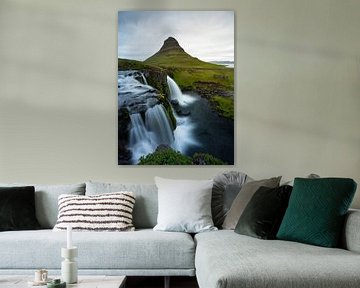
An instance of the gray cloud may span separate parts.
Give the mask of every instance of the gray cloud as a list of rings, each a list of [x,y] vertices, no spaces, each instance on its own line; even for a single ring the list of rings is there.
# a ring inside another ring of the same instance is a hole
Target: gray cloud
[[[191,55],[205,61],[225,60],[230,61],[234,60],[234,11],[119,11],[118,20],[118,57],[139,60],[144,60],[159,50],[162,45],[164,40],[170,36],[174,37],[178,40],[180,45]]]

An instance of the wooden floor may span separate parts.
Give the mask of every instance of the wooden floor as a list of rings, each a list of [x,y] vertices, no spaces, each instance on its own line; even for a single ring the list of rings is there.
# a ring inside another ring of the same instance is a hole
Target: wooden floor
[[[143,288],[163,288],[164,286],[164,277],[136,277],[128,276],[126,282],[126,288],[140,287]],[[170,287],[173,288],[198,288],[197,282],[195,277],[171,277],[170,280]]]

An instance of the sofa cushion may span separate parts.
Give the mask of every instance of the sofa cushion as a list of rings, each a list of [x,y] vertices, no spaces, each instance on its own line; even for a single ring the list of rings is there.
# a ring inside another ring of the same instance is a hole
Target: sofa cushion
[[[197,279],[200,288],[261,288],[265,287],[288,288],[303,288],[307,287],[316,288],[350,288],[357,287],[360,282],[360,254],[341,249],[319,247],[295,242],[275,240],[264,240],[237,234],[229,230],[221,230],[212,232],[197,234],[195,240],[197,246],[196,251],[195,264]]]
[[[258,189],[262,186],[272,188],[278,187],[281,177],[272,177],[274,178],[252,181],[244,184],[234,200],[229,211],[228,212],[224,220],[223,227],[225,229],[230,229],[234,230],[237,223],[242,213],[252,197]]]
[[[34,186],[29,186],[27,187],[0,187],[0,231],[21,230],[39,229],[40,226],[36,218],[35,211]]]
[[[157,221],[158,205],[158,197],[157,188],[155,184],[128,184],[114,183],[92,182],[86,182],[86,195],[94,195],[113,192],[126,191],[130,191],[134,193],[136,200],[134,207],[133,214],[133,223],[136,229],[147,228],[152,228],[156,225]]]
[[[88,271],[99,269],[104,270],[138,270],[150,270],[169,269],[181,270],[188,269],[194,269],[195,245],[191,236],[185,233],[152,231],[152,228],[130,232],[72,232],[73,245],[78,247],[78,255],[77,260],[79,270]],[[0,239],[0,269],[26,269],[35,270],[45,266],[47,270],[60,269],[62,259],[60,253],[62,247],[66,247],[66,231],[57,232],[50,230],[2,232]]]
[[[128,231],[133,231],[134,227],[132,221],[132,213],[135,201],[135,198],[132,192],[115,192],[98,195],[86,196],[70,195],[64,194],[59,197],[59,213],[57,223],[54,228],[55,231],[66,230],[69,225],[71,226],[74,231]]]
[[[35,186],[35,203],[36,215],[37,219],[40,224],[41,228],[46,229],[53,228],[56,223],[58,214],[58,197],[62,194],[85,195],[85,184],[75,184],[53,185],[29,184],[25,184],[27,185],[16,183],[17,184],[0,183],[0,187],[19,186]]]
[[[293,186],[285,185],[280,187],[274,188],[260,187],[253,196],[242,214],[236,226],[235,231],[236,233],[250,236],[263,239],[275,239],[277,233],[286,210]]]
[[[171,231],[195,233],[214,230],[217,229],[213,224],[211,213],[211,203],[213,180],[190,180],[168,179],[157,177],[155,177],[155,181],[158,188],[158,193],[159,211],[157,219],[157,224],[154,228],[154,230],[166,231]]]
[[[336,247],[339,245],[340,237],[346,215],[356,190],[356,184],[352,179],[344,178],[321,178],[315,179],[295,178],[294,183],[294,187],[289,201],[289,205],[277,235],[278,239],[300,242],[315,245],[327,247]]]
[[[344,227],[342,235],[341,240],[342,247],[348,250],[355,252],[360,253],[360,232],[359,234],[360,228],[360,210],[356,209],[350,209],[347,214],[345,220]]]
[[[216,227],[221,228],[224,221],[225,217],[229,210],[233,202],[240,190],[243,185],[251,179],[249,176],[244,173],[236,171],[227,171],[217,175],[214,179],[214,182],[212,190],[212,204],[211,202],[213,222]]]

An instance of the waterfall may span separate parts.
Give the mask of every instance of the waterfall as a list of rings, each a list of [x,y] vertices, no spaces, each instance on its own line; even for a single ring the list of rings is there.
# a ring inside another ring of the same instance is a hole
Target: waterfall
[[[167,76],[167,82],[170,92],[170,96],[171,100],[177,100],[180,105],[183,106],[187,106],[195,101],[196,101],[196,99],[190,95],[184,94],[183,94],[181,90],[177,84],[171,77]]]
[[[146,78],[142,72],[134,70],[126,70],[124,71],[119,71],[118,74],[118,83],[125,81],[135,83],[135,84],[138,82],[145,85],[148,85]]]
[[[132,126],[132,127],[130,131],[130,144],[131,146],[136,145],[136,144],[142,142],[140,141],[148,140],[147,134],[147,130],[140,113],[130,114],[130,118]]]
[[[173,131],[170,119],[164,107],[158,100],[159,93],[156,89],[148,85],[146,78],[142,72],[134,70],[119,71],[118,76],[118,107],[126,107],[129,113],[130,120],[128,149],[132,152],[132,156],[131,163],[135,164],[139,162],[140,157],[154,152],[159,145],[166,145],[185,154],[190,146],[200,146],[194,136],[195,124],[187,115],[176,112],[173,107],[172,110],[177,122],[176,129]],[[179,110],[198,100],[199,97],[183,94],[175,81],[167,76],[167,81],[170,92],[170,96],[171,100],[177,100],[178,103],[173,103],[174,107]]]
[[[174,135],[164,108],[161,104],[148,109],[145,114],[145,120],[146,126],[148,131],[154,132],[154,141],[156,145],[165,144],[171,146],[174,140]]]
[[[125,71],[118,71],[118,107],[125,107],[129,110],[130,114],[144,112],[148,107],[152,107],[158,103],[158,91],[154,88],[148,85],[145,77],[143,73],[139,71],[131,70]]]
[[[145,85],[148,85],[148,83],[143,73],[141,73],[141,76],[143,81]]]
[[[130,115],[131,125],[129,145],[130,149],[132,152],[132,159],[134,163],[137,163],[140,157],[148,154],[154,152],[159,145],[163,144],[168,146],[173,147],[174,139],[174,135],[163,105],[160,104],[148,109],[145,113],[145,122],[140,113],[135,113]]]
[[[172,100],[176,100],[180,101],[180,100],[182,97],[182,93],[178,85],[177,84],[171,77],[167,76],[167,81],[170,92],[171,101]]]

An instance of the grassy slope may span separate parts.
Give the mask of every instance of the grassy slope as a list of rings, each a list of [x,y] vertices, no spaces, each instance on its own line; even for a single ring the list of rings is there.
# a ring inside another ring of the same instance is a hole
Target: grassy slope
[[[184,51],[167,51],[166,53],[156,54],[144,61],[146,64],[158,66],[166,68],[182,90],[196,91],[208,99],[214,106],[220,115],[232,119],[234,118],[234,69],[211,63],[205,62],[191,56]]]
[[[149,69],[161,71],[165,70],[161,68],[162,67],[146,64],[143,62],[135,60],[124,59],[122,58],[118,58],[118,71],[129,70],[140,70]]]
[[[211,97],[210,101],[211,101],[214,106],[215,104],[216,109],[220,115],[227,118],[234,119],[234,98],[232,97],[224,97],[216,95],[212,97]]]
[[[223,66],[202,61],[197,58],[191,56],[185,52],[176,50],[169,50],[171,51],[160,53],[162,54],[156,54],[145,60],[144,63],[169,68],[171,68],[175,66],[181,68],[219,68],[223,67]]]

